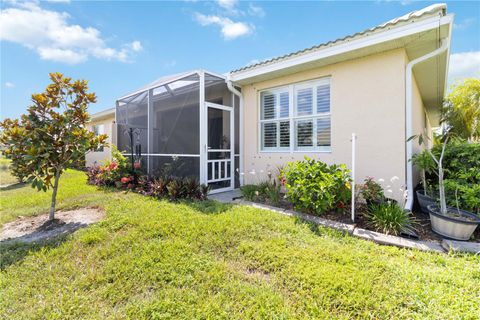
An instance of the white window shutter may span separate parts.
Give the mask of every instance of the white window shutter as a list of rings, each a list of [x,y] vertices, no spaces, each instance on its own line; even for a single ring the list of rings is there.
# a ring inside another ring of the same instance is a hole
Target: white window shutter
[[[317,108],[316,112],[319,113],[326,113],[330,112],[330,86],[331,85],[327,84],[326,85],[322,85],[317,87]]]
[[[265,120],[272,119],[276,118],[275,103],[275,95],[271,93],[265,93],[263,94],[262,95],[262,120]]]
[[[265,148],[273,148],[277,147],[277,123],[275,122],[269,122],[265,123],[262,123],[262,147]]]
[[[296,95],[296,108],[297,112],[296,112],[298,116],[311,115],[313,112],[313,88],[309,87],[311,88],[306,88],[297,90]]]

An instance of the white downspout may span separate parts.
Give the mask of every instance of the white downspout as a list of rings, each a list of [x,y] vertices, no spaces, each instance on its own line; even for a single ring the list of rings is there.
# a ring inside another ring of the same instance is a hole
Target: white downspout
[[[405,82],[406,92],[406,137],[407,139],[413,135],[412,122],[412,70],[415,65],[440,54],[449,49],[450,41],[446,41],[449,39],[441,39],[441,46],[435,50],[427,54],[409,62],[406,67],[406,78]],[[407,198],[404,209],[408,210],[412,210],[414,196],[413,191],[413,165],[410,160],[413,154],[413,141],[411,140],[406,143],[407,179]]]
[[[244,121],[244,115],[243,96],[241,92],[234,87],[232,82],[230,79],[230,75],[227,75],[226,83],[229,90],[235,95],[239,97],[239,117],[240,115],[239,124],[239,172],[239,182],[242,187],[244,183],[243,178],[244,166],[243,161],[244,163],[243,155],[244,157],[243,151],[244,129],[243,125]]]

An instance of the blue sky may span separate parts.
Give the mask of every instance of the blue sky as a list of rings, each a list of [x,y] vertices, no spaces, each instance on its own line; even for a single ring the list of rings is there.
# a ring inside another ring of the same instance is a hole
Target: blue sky
[[[30,103],[30,94],[43,91],[49,81],[47,73],[57,71],[71,77],[89,80],[91,90],[97,93],[98,102],[90,107],[90,112],[96,112],[114,105],[116,98],[162,76],[192,69],[202,68],[221,73],[261,60],[284,54],[360,31],[435,3],[430,1],[313,2],[221,1],[138,2],[78,1],[57,0],[43,1],[10,1],[1,2],[0,26],[1,56],[0,88],[1,118],[20,116]],[[480,2],[448,1],[448,12],[455,12],[455,26],[453,32],[450,81],[472,75],[480,76]]]

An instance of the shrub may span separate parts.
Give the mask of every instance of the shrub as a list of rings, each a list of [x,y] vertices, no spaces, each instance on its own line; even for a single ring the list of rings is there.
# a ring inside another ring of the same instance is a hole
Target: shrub
[[[263,190],[263,194],[266,199],[271,203],[275,205],[276,205],[280,202],[281,196],[280,190],[280,186],[277,186],[274,182],[273,184],[270,184]]]
[[[130,185],[133,188],[138,181],[135,181],[135,176],[140,177],[140,169],[136,169],[132,170],[130,161],[124,156],[121,153],[113,144],[112,146],[112,156],[111,160],[107,160],[100,166],[94,166],[87,169],[88,183],[100,186],[115,186],[117,185],[127,187]]]
[[[281,196],[280,193],[280,186],[277,186],[276,180],[275,180],[270,177],[269,178],[269,179],[259,184],[257,189],[258,191],[258,198],[263,199],[261,200],[269,202],[272,204],[277,205],[280,201]]]
[[[99,177],[101,171],[100,167],[95,165],[96,166],[88,167],[86,172],[87,178],[87,183],[93,185],[101,185],[101,181]]]
[[[385,198],[384,194],[383,189],[380,184],[375,181],[373,177],[367,177],[364,181],[363,185],[361,185],[360,189],[360,193],[363,199],[370,205],[370,204],[383,202]]]
[[[183,182],[184,195],[186,198],[195,199],[200,199],[201,197],[201,192],[200,185],[197,179],[193,177],[186,177],[188,178],[184,178],[182,182]]]
[[[184,185],[182,180],[180,179],[174,179],[169,182],[167,186],[168,196],[172,201],[179,200],[177,199],[183,198],[184,194]]]
[[[365,215],[367,221],[367,225],[371,227],[375,230],[383,233],[397,235],[403,232],[413,231],[412,221],[409,213],[405,211],[395,203],[389,201],[378,204],[373,204]]]
[[[208,194],[210,190],[210,186],[205,184],[201,184],[200,187],[200,193],[201,197],[200,200],[207,200],[208,198]]]
[[[264,201],[276,205],[280,202],[281,196],[280,190],[280,186],[277,186],[276,181],[269,179],[269,180],[262,182],[257,185],[243,185],[240,189],[245,200],[252,201]]]
[[[135,191],[139,193],[144,195],[151,196],[152,194],[152,187],[153,179],[152,179],[148,176],[147,176],[143,175],[145,176],[141,176],[138,178],[138,182]]]
[[[444,181],[447,204],[451,206],[466,210],[480,215],[480,143],[471,143],[464,141],[457,140],[448,143],[446,147],[443,161],[444,173]],[[427,174],[427,182],[432,185],[438,191],[438,177],[434,174]],[[441,151],[441,145],[437,145],[432,148],[432,153],[438,156]]]
[[[155,197],[156,198],[162,198],[168,196],[168,191],[167,186],[170,182],[172,180],[166,177],[160,177],[154,179],[151,184],[151,196]]]
[[[259,195],[259,187],[256,185],[250,184],[252,185],[245,185],[241,187],[240,188],[242,194],[245,200],[250,201],[255,201]]]
[[[350,178],[349,171],[345,165],[328,165],[322,162],[305,157],[305,160],[288,163],[284,169],[284,174],[286,181],[287,198],[297,208],[318,215],[336,208],[343,208],[345,204],[349,202],[350,196]]]

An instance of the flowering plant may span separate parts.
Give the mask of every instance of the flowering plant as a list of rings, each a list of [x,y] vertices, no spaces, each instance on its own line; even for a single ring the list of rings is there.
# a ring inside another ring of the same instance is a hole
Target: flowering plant
[[[360,192],[364,200],[368,203],[382,202],[384,200],[385,196],[382,188],[380,184],[376,182],[374,178],[372,177],[367,177],[364,181],[363,185],[360,186]]]

